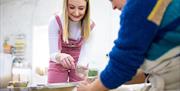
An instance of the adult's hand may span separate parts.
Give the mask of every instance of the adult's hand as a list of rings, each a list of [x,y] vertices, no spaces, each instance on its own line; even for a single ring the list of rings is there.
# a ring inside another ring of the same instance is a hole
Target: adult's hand
[[[87,81],[86,81],[79,83],[79,85],[77,87],[77,91],[106,91],[110,90],[106,88],[102,83],[99,78],[97,79],[93,82],[89,84]]]
[[[81,81],[77,87],[77,91],[92,91],[90,87],[89,88],[90,84],[86,81],[82,81],[82,83]]]

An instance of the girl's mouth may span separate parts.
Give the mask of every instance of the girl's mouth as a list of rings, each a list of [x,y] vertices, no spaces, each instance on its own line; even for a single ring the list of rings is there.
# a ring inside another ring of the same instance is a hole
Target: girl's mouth
[[[77,18],[82,17],[80,16],[74,16],[72,17]]]

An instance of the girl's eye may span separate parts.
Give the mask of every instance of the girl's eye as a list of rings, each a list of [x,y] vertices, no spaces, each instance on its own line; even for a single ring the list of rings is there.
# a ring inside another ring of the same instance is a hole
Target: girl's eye
[[[75,9],[75,7],[70,7],[70,9]]]
[[[79,8],[79,10],[84,10],[84,8]]]

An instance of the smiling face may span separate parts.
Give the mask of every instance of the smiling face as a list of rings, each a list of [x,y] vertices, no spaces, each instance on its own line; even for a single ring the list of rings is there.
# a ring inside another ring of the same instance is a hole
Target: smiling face
[[[113,9],[117,9],[121,10],[124,6],[126,2],[126,0],[110,0],[111,4],[112,2],[112,7]]]
[[[67,9],[68,7],[68,13],[69,19],[71,19],[73,21],[80,21],[84,16],[86,12],[87,5],[87,1],[85,0],[68,0]]]

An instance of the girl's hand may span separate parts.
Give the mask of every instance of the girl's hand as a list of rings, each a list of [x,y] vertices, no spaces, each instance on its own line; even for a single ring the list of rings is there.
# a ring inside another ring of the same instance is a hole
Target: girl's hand
[[[86,66],[77,65],[76,68],[76,73],[80,78],[85,79],[87,78],[88,74],[88,65]]]
[[[73,57],[71,55],[64,53],[59,53],[56,57],[57,63],[61,64],[64,68],[71,69],[75,69],[75,65],[74,61],[75,61]]]

